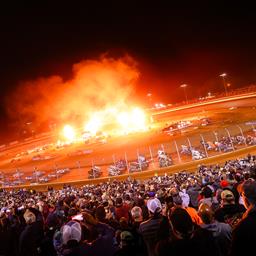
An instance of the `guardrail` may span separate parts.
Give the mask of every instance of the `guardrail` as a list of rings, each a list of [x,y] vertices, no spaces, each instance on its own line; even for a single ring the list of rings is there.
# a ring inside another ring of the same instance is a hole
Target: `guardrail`
[[[231,152],[216,156],[205,159],[198,160],[193,162],[185,163],[178,165],[159,169],[161,168],[141,172],[137,173],[126,174],[118,176],[112,177],[103,177],[90,180],[90,179],[79,180],[73,181],[59,182],[55,182],[43,184],[31,185],[27,185],[8,187],[4,188],[7,190],[24,189],[24,188],[29,189],[33,189],[39,191],[47,191],[49,187],[57,189],[61,189],[64,185],[68,184],[74,186],[81,186],[87,184],[99,184],[103,182],[108,182],[116,180],[124,180],[128,178],[139,179],[144,180],[156,175],[172,174],[176,172],[184,170],[194,172],[200,164],[213,164],[217,162],[221,164],[225,162],[226,160],[243,156],[256,150],[256,146],[252,146],[250,147],[241,149],[237,151]]]
[[[252,86],[242,87],[244,88],[235,89],[231,91],[228,91],[226,95],[223,91],[223,93],[218,93],[214,94],[213,93],[211,97],[207,97],[199,99],[198,98],[194,99],[191,99],[186,102],[187,101],[178,102],[180,103],[175,103],[170,106],[164,108],[154,109],[150,109],[153,113],[158,111],[170,109],[174,108],[179,107],[190,105],[198,103],[205,103],[210,102],[213,100],[219,99],[224,98],[222,99],[228,98],[231,96],[236,96],[249,94],[256,93],[256,85],[250,85]]]
[[[155,144],[148,146],[142,146],[128,152],[124,151],[106,155],[95,157],[81,157],[80,159],[72,160],[72,157],[66,161],[66,164],[57,163],[52,159],[52,166],[51,170],[42,168],[40,171],[45,171],[45,175],[52,174],[56,174],[56,183],[62,176],[62,174],[57,174],[57,170],[65,168],[72,169],[72,173],[69,178],[73,180],[87,177],[87,171],[94,165],[101,166],[104,171],[108,166],[115,165],[115,161],[121,159],[125,159],[128,167],[131,162],[138,160],[139,154],[144,156],[151,162],[149,167],[153,170],[159,165],[157,158],[159,149],[162,150],[171,156],[174,167],[184,163],[199,161],[194,159],[191,154],[181,154],[182,146],[185,146],[189,149],[193,148],[195,150],[204,154],[204,161],[216,155],[221,155],[226,152],[224,148],[207,149],[204,143],[206,142],[213,144],[214,141],[224,143],[231,141],[230,151],[236,151],[242,148],[247,148],[250,146],[249,142],[244,139],[248,136],[253,139],[252,143],[255,145],[256,134],[254,124],[253,122],[248,122],[246,123],[238,124],[227,127],[221,127],[217,130],[212,129],[198,132],[198,130],[193,128],[187,136],[172,137],[167,141],[161,144]],[[239,135],[240,141],[232,142],[231,137],[234,137]],[[4,181],[11,181],[13,177],[6,175]],[[36,170],[36,162],[30,165],[31,170]],[[30,173],[26,171],[26,175],[30,175]],[[107,179],[110,176],[106,176]]]

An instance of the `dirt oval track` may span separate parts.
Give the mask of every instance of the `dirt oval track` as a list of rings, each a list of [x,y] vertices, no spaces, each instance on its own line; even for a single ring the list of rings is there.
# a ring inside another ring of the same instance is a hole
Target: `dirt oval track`
[[[249,147],[245,148],[245,145],[239,146],[236,151],[223,154],[223,152],[209,152],[209,158],[194,161],[184,156],[178,158],[177,151],[174,145],[174,140],[179,148],[184,144],[188,144],[188,140],[195,147],[199,146],[200,136],[204,136],[205,140],[214,141],[214,131],[220,136],[227,136],[227,128],[231,136],[240,134],[240,128],[246,133],[252,133],[252,127],[245,124],[249,121],[256,120],[256,93],[255,98],[239,99],[203,106],[199,106],[177,110],[174,112],[166,112],[158,116],[157,127],[143,134],[134,134],[110,139],[106,144],[81,145],[74,145],[64,148],[60,151],[46,152],[48,154],[54,154],[55,158],[42,161],[32,161],[30,156],[25,156],[19,161],[11,163],[10,160],[14,158],[18,153],[33,147],[42,145],[50,142],[49,139],[38,138],[15,146],[1,152],[0,157],[0,171],[6,175],[12,176],[18,168],[26,175],[30,175],[35,168],[46,172],[46,174],[51,173],[57,168],[70,168],[69,172],[45,184],[31,185],[27,183],[20,186],[30,188],[45,189],[49,186],[59,187],[67,183],[77,185],[88,183],[98,183],[115,179],[125,179],[130,176],[136,178],[144,179],[156,174],[172,173],[184,170],[195,170],[198,164],[203,163],[213,164],[217,162],[222,162],[228,159],[241,156],[255,151],[255,147]],[[170,167],[158,169],[156,161],[151,163],[149,170],[135,173],[125,173],[117,177],[108,177],[107,167],[115,161],[126,156],[128,162],[136,160],[138,153],[143,154],[148,158],[154,160],[157,154],[157,150],[162,147],[171,154],[175,165]],[[196,117],[207,117],[213,120],[211,125],[204,127],[197,127],[189,128],[180,134],[172,136],[167,135],[160,132],[166,123],[174,122],[180,120],[195,118]],[[88,180],[88,171],[93,164],[101,166],[103,173],[101,178]],[[79,150],[89,150],[93,151],[91,154],[81,155],[73,154]]]

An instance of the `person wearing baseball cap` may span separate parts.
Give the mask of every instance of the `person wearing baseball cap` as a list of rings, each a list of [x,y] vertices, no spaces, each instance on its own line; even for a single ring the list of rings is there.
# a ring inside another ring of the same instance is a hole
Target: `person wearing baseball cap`
[[[142,222],[139,227],[139,232],[141,235],[146,246],[147,250],[147,255],[152,256],[154,255],[154,248],[156,243],[158,239],[158,233],[161,227],[161,223],[163,223],[164,219],[164,218],[161,213],[162,211],[162,205],[158,198],[152,198],[147,201],[147,206],[149,213],[150,218],[146,221]]]
[[[235,203],[234,202],[235,198],[233,192],[227,189],[225,191],[224,189],[221,193],[221,199],[223,204]]]
[[[121,240],[120,244],[120,248],[115,252],[115,256],[136,255],[141,255],[143,254],[139,254],[138,249],[136,242],[136,239],[133,234],[129,231],[122,231],[120,235],[120,240]]]
[[[236,203],[235,197],[232,191],[228,189],[226,189],[221,192],[221,206],[215,212],[215,219],[220,222],[224,222],[230,224],[232,228],[233,227],[235,226],[242,217],[243,213],[245,212],[245,208],[243,205]]]
[[[38,252],[38,248],[40,248],[40,243],[41,241],[44,237],[43,226],[41,222],[36,220],[36,216],[32,211],[31,209],[26,209],[26,210],[23,216],[26,223],[25,227],[21,233],[19,239],[19,255],[22,256],[38,255],[37,252]]]
[[[246,211],[243,216],[243,218],[238,224],[233,231],[233,236],[231,250],[231,256],[242,255],[250,255],[255,250],[256,236],[256,181],[252,179],[248,179],[241,184],[238,189],[243,199],[244,204]]]
[[[157,214],[161,212],[162,210],[162,205],[160,201],[158,200],[160,199],[155,198],[153,199],[148,200],[147,205],[147,207],[150,213],[153,214]]]

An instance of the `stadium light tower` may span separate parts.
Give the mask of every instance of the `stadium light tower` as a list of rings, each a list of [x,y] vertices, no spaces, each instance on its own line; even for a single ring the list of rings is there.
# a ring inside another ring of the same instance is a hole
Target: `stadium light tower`
[[[227,88],[226,79],[225,79],[227,75],[226,73],[222,73],[222,74],[218,76],[222,77],[224,87],[225,91],[225,95],[227,96]]]
[[[188,101],[186,89],[188,85],[187,84],[183,84],[179,86],[181,87],[179,88],[183,88],[186,101],[186,104],[188,104]]]

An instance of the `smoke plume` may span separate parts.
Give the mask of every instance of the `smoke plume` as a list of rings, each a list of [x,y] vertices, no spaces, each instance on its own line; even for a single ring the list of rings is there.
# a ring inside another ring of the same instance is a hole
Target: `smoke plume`
[[[68,121],[78,117],[85,118],[89,116],[91,112],[97,111],[112,106],[110,105],[121,106],[127,104],[130,96],[139,77],[139,73],[135,62],[130,56],[117,59],[103,57],[97,60],[85,60],[73,65],[72,79],[65,81],[59,76],[42,77],[32,81],[28,81],[21,83],[13,93],[8,96],[7,107],[9,115],[14,119],[18,118],[25,121],[31,121],[39,125],[53,119],[55,120]]]

